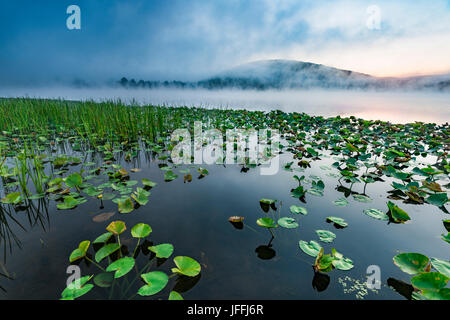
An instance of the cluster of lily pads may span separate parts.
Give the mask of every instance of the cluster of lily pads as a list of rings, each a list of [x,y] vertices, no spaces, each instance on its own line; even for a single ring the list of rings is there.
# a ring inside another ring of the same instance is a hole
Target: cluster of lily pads
[[[414,299],[421,300],[425,299],[436,300],[450,300],[450,290],[447,286],[450,279],[450,262],[435,258],[431,258],[419,253],[402,253],[397,255],[393,258],[394,264],[400,268],[404,272],[410,275],[414,275],[410,280],[413,288],[412,297]]]
[[[148,224],[140,223],[136,224],[131,230],[132,237],[139,239],[131,255],[125,255],[120,240],[120,235],[126,231],[127,227],[123,221],[113,221],[106,227],[107,232],[96,238],[92,243],[95,253],[93,260],[88,251],[91,247],[91,242],[87,240],[80,243],[78,247],[70,255],[69,260],[72,264],[84,260],[97,266],[100,272],[96,275],[84,276],[71,282],[62,292],[61,299],[66,300],[73,300],[86,294],[94,288],[94,284],[101,288],[110,288],[111,292],[115,286],[119,288],[121,297],[125,298],[135,281],[140,278],[143,284],[136,293],[141,296],[151,296],[160,292],[167,286],[169,279],[176,275],[188,277],[197,277],[201,271],[201,265],[192,258],[185,256],[177,256],[172,259],[176,267],[171,269],[173,275],[169,276],[164,271],[149,271],[153,259],[157,257],[160,266],[173,254],[174,248],[172,244],[168,243],[144,247],[145,241],[141,244],[150,234],[152,230]],[[146,250],[152,252],[152,256],[145,266],[139,269],[136,258],[139,252]],[[183,300],[179,292],[172,290],[169,295],[169,300]],[[136,274],[133,281],[128,281],[127,277],[134,269]],[[107,261],[106,269],[100,264]],[[88,283],[92,278],[94,283]]]
[[[178,178],[168,153],[175,146],[169,135],[176,129],[187,128],[193,137],[195,121],[203,122],[204,129],[214,128],[223,132],[233,128],[275,129],[279,131],[284,142],[281,149],[292,154],[292,160],[283,166],[284,171],[303,173],[317,161],[327,158],[335,161],[329,166],[321,165],[320,169],[338,182],[336,190],[344,195],[332,202],[337,206],[346,207],[352,199],[367,206],[362,212],[369,217],[391,223],[405,223],[412,220],[401,203],[437,207],[447,214],[450,166],[449,162],[450,140],[450,128],[448,124],[437,125],[420,122],[401,124],[339,116],[327,118],[299,113],[206,109],[198,108],[125,105],[119,102],[72,102],[56,100],[16,99],[0,99],[0,147],[1,207],[18,211],[32,207],[36,201],[41,202],[56,201],[58,210],[70,210],[93,198],[103,206],[103,201],[115,201],[120,213],[129,213],[149,202],[150,189],[157,184],[147,179],[134,180],[131,174],[141,169],[126,170],[120,163],[133,163],[143,154],[150,159],[157,158],[166,183]],[[313,240],[308,243],[300,240],[300,246],[304,252],[316,258],[315,270],[325,272],[335,268],[343,270],[352,266],[351,260],[332,250],[331,254],[325,254],[318,243]],[[322,197],[325,192],[325,184],[319,176],[295,174],[293,178],[297,185],[289,191],[292,197],[304,203],[309,196]],[[366,190],[373,184],[384,184],[388,180],[392,189],[387,194],[386,208],[370,208],[371,199]],[[257,224],[270,230],[275,227],[298,228],[298,221],[292,217],[281,217],[276,221],[270,217],[263,217],[257,220]],[[316,230],[319,240],[330,244],[337,235],[327,230]],[[340,217],[330,216],[326,219],[340,229],[348,223]],[[276,200],[263,199],[259,202],[266,213],[275,205]],[[293,205],[289,209],[293,215],[309,213],[303,206]],[[449,219],[442,221],[447,231],[441,238],[450,244]],[[177,171],[184,174],[184,182],[192,182],[192,176],[188,167]],[[246,158],[242,171],[257,167]],[[206,168],[196,168],[200,179],[209,174]],[[235,222],[242,222],[243,217],[232,217]]]

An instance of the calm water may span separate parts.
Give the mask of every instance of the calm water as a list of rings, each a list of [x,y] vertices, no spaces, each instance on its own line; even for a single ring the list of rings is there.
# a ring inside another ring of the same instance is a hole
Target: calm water
[[[318,90],[292,91],[263,91],[221,90],[217,91],[199,90],[179,90],[163,89],[159,90],[98,88],[92,89],[57,88],[0,88],[0,97],[15,97],[60,98],[76,100],[92,99],[98,101],[109,99],[119,99],[129,103],[133,100],[142,104],[153,104],[173,106],[193,106],[231,108],[244,108],[250,110],[266,110],[279,109],[286,112],[304,112],[312,115],[333,116],[354,116],[374,120],[382,120],[400,123],[419,121],[438,123],[444,123],[450,121],[450,93],[430,92],[377,92],[355,91]]]
[[[180,166],[173,171],[180,176],[172,182],[163,182],[164,172],[157,166],[163,161],[151,159],[143,152],[132,163],[122,162],[125,169],[142,168],[141,172],[130,174],[133,181],[147,178],[159,184],[151,190],[148,204],[128,214],[118,214],[116,204],[106,200],[102,210],[96,198],[71,210],[57,210],[54,201],[50,201],[37,217],[22,211],[13,215],[17,222],[8,217],[3,218],[18,242],[2,237],[2,245],[11,244],[11,251],[6,251],[1,273],[8,274],[12,279],[0,277],[1,299],[57,299],[65,287],[70,253],[83,240],[93,240],[105,231],[106,226],[113,220],[124,220],[129,228],[140,221],[148,224],[154,229],[149,239],[156,244],[169,242],[175,246],[174,255],[187,255],[199,261],[203,267],[200,277],[190,281],[178,280],[153,298],[167,299],[168,293],[174,286],[187,299],[355,299],[356,292],[346,294],[340,281],[345,277],[364,282],[368,265],[377,265],[381,268],[382,288],[377,293],[369,292],[364,299],[405,299],[387,286],[387,279],[393,278],[409,282],[410,277],[393,265],[392,257],[400,252],[420,252],[432,257],[449,259],[448,244],[438,236],[445,231],[441,221],[449,216],[433,205],[400,204],[411,215],[411,221],[403,225],[392,224],[367,217],[362,210],[375,207],[386,212],[387,192],[391,181],[366,185],[366,192],[374,201],[370,203],[361,203],[348,196],[349,206],[337,207],[331,202],[345,196],[337,179],[327,175],[337,169],[325,170],[318,167],[335,162],[331,157],[310,163],[312,167],[303,173],[295,171],[291,172],[282,169],[275,176],[261,176],[258,167],[242,173],[240,165],[206,166],[211,173],[200,180],[194,166],[191,170],[193,181],[184,183]],[[353,260],[355,267],[349,271],[332,270],[324,279],[314,278],[312,267],[314,259],[301,251],[298,245],[299,240],[317,240],[316,229],[327,229],[338,235],[332,244],[321,243],[327,253],[334,248]],[[275,238],[271,240],[271,233],[255,224],[258,218],[266,216],[259,203],[260,198],[278,199],[277,210],[270,212],[276,219],[280,216],[295,217],[300,225],[298,229],[274,229]],[[306,194],[306,204],[290,196],[290,190],[299,184],[292,178],[294,174],[320,177],[326,185],[323,197]],[[326,217],[331,215],[344,218],[349,224],[348,228],[338,229],[326,222]],[[108,289],[96,288],[82,298],[105,299],[110,295]],[[238,230],[226,220],[233,215],[245,216],[244,229]],[[289,206],[293,204],[301,205],[309,209],[306,216],[290,214]],[[99,224],[91,219],[98,213],[116,211],[112,218]],[[81,262],[82,275],[98,273],[98,268]],[[133,250],[135,244],[127,232],[121,243]],[[170,258],[157,269],[169,272],[173,264]],[[363,193],[364,184],[356,184],[352,191]],[[149,257],[139,254],[139,266],[143,266]],[[289,154],[283,154],[281,165],[291,160]],[[130,291],[135,293],[142,284],[138,280]],[[99,161],[91,155],[86,160]],[[353,284],[347,279],[347,289]],[[101,181],[89,180],[96,185]]]

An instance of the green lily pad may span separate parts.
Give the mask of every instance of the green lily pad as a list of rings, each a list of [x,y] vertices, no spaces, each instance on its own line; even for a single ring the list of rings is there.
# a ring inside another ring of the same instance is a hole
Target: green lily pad
[[[64,181],[67,187],[70,188],[75,187],[79,187],[83,182],[82,176],[79,173],[75,172],[65,178]]]
[[[317,235],[318,235],[320,240],[323,242],[327,243],[331,243],[336,237],[336,236],[333,232],[326,230],[316,230]]]
[[[372,218],[384,221],[390,220],[389,219],[388,215],[380,210],[372,208],[371,209],[367,209],[363,211],[364,213],[365,214]]]
[[[172,254],[174,250],[174,248],[172,244],[167,243],[165,244],[161,244],[156,246],[152,246],[148,247],[149,250],[155,253],[157,258],[169,258]]]
[[[441,239],[449,243],[450,243],[450,231],[447,235],[443,234],[441,234]]]
[[[106,230],[117,236],[124,232],[126,230],[126,226],[124,222],[122,221],[113,221],[107,226]]]
[[[349,202],[345,198],[341,198],[332,202],[337,206],[343,207],[347,206]]]
[[[294,214],[298,214],[307,215],[308,212],[306,208],[299,206],[295,205],[291,205],[290,208],[290,212]]]
[[[177,175],[172,171],[166,171],[164,175],[164,180],[166,181],[170,181],[174,180],[179,176]]]
[[[134,205],[131,199],[131,198],[128,197],[122,200],[118,200],[118,209],[120,213],[129,213],[133,211],[134,209]]]
[[[94,286],[95,285],[89,284],[86,283],[93,277],[91,276],[85,276],[78,279],[77,279],[70,283],[64,290],[61,295],[63,300],[73,300],[77,298],[82,296],[90,291]]]
[[[447,203],[449,199],[448,198],[446,193],[438,193],[430,195],[427,199],[426,197],[425,201],[428,203],[439,207],[442,206]]]
[[[354,200],[362,203],[368,203],[372,202],[372,199],[367,196],[358,194],[354,194],[353,196]]]
[[[178,268],[172,268],[172,272],[182,274],[190,277],[194,277],[198,275],[201,271],[201,267],[199,263],[193,259],[189,257],[183,256],[178,256],[173,259],[177,267]]]
[[[112,284],[114,279],[114,274],[111,272],[104,272],[95,276],[93,280],[96,285],[100,287],[106,288],[111,287]]]
[[[97,263],[104,259],[106,257],[118,250],[120,249],[120,245],[117,243],[109,243],[111,244],[107,244],[98,250],[95,255],[95,260]]]
[[[278,224],[282,227],[290,229],[293,228],[297,228],[299,225],[296,221],[295,219],[287,217],[283,217],[278,220]]]
[[[266,217],[262,217],[264,218],[259,218],[256,222],[259,226],[267,228],[273,228],[277,227],[274,220],[272,218]]]
[[[108,232],[106,233],[105,233],[96,238],[96,239],[92,242],[96,244],[105,243],[110,239],[113,234],[114,233]]]
[[[423,273],[429,262],[429,258],[423,254],[417,253],[402,253],[393,257],[394,264],[398,266],[402,271],[409,274],[414,275],[418,273]]]
[[[316,257],[317,257],[319,253],[322,248],[319,243],[313,240],[312,239],[309,243],[305,241],[301,240],[299,242],[299,246],[302,250],[302,251],[311,256]]]
[[[430,300],[450,300],[450,288],[443,288],[437,291],[433,290],[422,290],[422,295],[426,298]]]
[[[351,259],[347,258],[345,258],[342,254],[338,252],[333,248],[332,251],[334,259],[333,259],[332,263],[335,268],[341,270],[346,271],[351,269],[354,267],[353,262]]]
[[[179,293],[175,291],[171,291],[169,296],[169,300],[184,300],[180,293]]]
[[[150,195],[150,192],[138,187],[136,191],[131,196],[139,205],[143,206],[147,204],[149,200],[148,199],[147,197]]]
[[[148,236],[152,231],[152,229],[149,225],[142,223],[138,223],[132,228],[131,233],[133,237],[138,238],[144,238]]]
[[[426,272],[428,273],[423,273],[416,276],[411,279],[411,284],[416,288],[422,290],[439,290],[443,288],[448,284],[449,278],[442,274],[438,272]]]
[[[125,275],[130,271],[131,271],[135,264],[135,260],[131,257],[123,257],[110,264],[107,268],[106,271],[110,272],[115,271],[114,278],[119,278]]]
[[[270,205],[274,204],[277,200],[270,199],[264,198],[259,201],[263,204]]]
[[[147,179],[142,179],[141,181],[144,186],[152,188],[156,186],[158,184]]]
[[[20,192],[14,192],[16,193],[11,193],[6,196],[5,198],[1,199],[1,202],[5,204],[17,204],[23,201],[23,198]]]
[[[392,218],[395,222],[402,223],[406,221],[410,220],[410,218],[408,214],[403,210],[393,203],[389,201],[387,204]]]
[[[164,289],[168,282],[168,277],[164,272],[158,271],[155,271],[147,273],[141,275],[142,279],[145,281],[146,285],[142,286],[138,291],[138,294],[142,296],[148,296],[153,295],[159,292]]]
[[[431,263],[433,267],[434,268],[439,272],[444,275],[450,278],[450,262],[448,261],[441,260],[436,258],[431,258]]]
[[[342,218],[333,216],[329,216],[328,218],[327,216],[327,221],[328,220],[342,227],[347,227],[348,225],[348,223]]]
[[[84,241],[80,243],[78,248],[73,251],[70,256],[69,259],[70,262],[74,262],[75,261],[85,257],[86,255],[86,253],[90,245],[90,241]]]

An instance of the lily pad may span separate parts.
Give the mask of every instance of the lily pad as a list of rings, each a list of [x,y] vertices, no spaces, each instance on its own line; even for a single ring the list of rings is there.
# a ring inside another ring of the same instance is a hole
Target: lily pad
[[[367,209],[362,212],[370,217],[380,220],[385,221],[389,220],[389,216],[384,212],[381,212],[383,211],[377,209],[371,208],[372,209]]]
[[[436,258],[431,258],[431,263],[433,267],[434,268],[439,272],[444,275],[450,278],[450,262],[448,261],[441,260]]]
[[[347,206],[349,202],[345,198],[341,198],[332,202],[337,206],[339,206],[343,207]]]
[[[266,217],[262,217],[264,218],[260,218],[256,221],[259,226],[267,228],[273,228],[277,227],[274,220],[272,218]]]
[[[120,245],[117,243],[109,243],[111,244],[107,244],[101,248],[96,252],[95,257],[96,262],[99,262],[111,254],[120,249]]]
[[[94,286],[95,285],[89,284],[86,283],[93,277],[91,276],[85,276],[78,279],[76,279],[65,288],[61,295],[63,300],[73,300],[77,298],[82,296],[90,291]]]
[[[336,237],[336,236],[333,232],[326,230],[316,230],[316,232],[322,242],[329,243],[333,242],[333,241]]]
[[[417,253],[402,253],[397,255],[393,257],[394,264],[398,266],[402,271],[409,274],[414,275],[418,273],[423,273],[429,262],[429,258],[423,254]]]
[[[322,248],[319,243],[313,240],[312,239],[309,243],[305,241],[301,240],[299,242],[299,246],[302,250],[302,251],[311,256],[316,257],[317,257],[319,253]]]
[[[142,296],[148,296],[153,295],[159,292],[164,289],[168,282],[168,277],[164,272],[158,271],[155,271],[147,273],[141,275],[142,279],[145,281],[146,285],[142,286],[138,291],[138,294]]]
[[[438,290],[444,288],[447,284],[449,280],[450,279],[446,276],[438,272],[426,272],[428,273],[423,273],[416,276],[411,279],[411,284],[416,288],[422,290]]]
[[[342,218],[333,216],[329,216],[328,218],[327,216],[327,220],[333,222],[333,223],[342,227],[347,227],[348,225],[348,223]]]
[[[408,214],[403,210],[393,203],[389,201],[388,204],[387,204],[392,218],[395,222],[402,223],[406,221],[410,220],[410,218]]]
[[[282,227],[290,229],[293,228],[297,228],[299,225],[296,221],[295,219],[287,217],[283,217],[278,220],[278,225],[280,225]]]
[[[144,238],[148,236],[152,231],[152,228],[147,224],[142,223],[138,223],[131,229],[131,233],[133,237],[138,238]]]
[[[125,275],[130,271],[131,271],[135,264],[135,260],[131,257],[123,257],[110,264],[107,268],[106,271],[110,272],[115,271],[114,276],[114,278],[119,278]]]
[[[174,248],[172,244],[167,243],[165,244],[160,244],[156,246],[152,246],[148,247],[149,250],[155,253],[157,258],[169,258],[172,254],[174,250]]]
[[[125,231],[127,229],[125,223],[122,221],[113,221],[107,226],[106,230],[112,233],[117,236],[118,235],[119,235]]]
[[[306,208],[299,206],[295,205],[291,205],[290,208],[290,212],[294,214],[298,214],[307,215],[308,212]]]
[[[169,300],[184,300],[180,293],[179,293],[175,291],[171,291],[169,295]]]
[[[201,267],[199,263],[193,259],[189,257],[185,256],[178,256],[173,259],[177,267],[178,268],[172,268],[172,272],[182,274],[190,277],[194,277],[198,275],[201,271]]]
[[[90,241],[84,241],[80,243],[78,248],[73,251],[70,256],[69,259],[70,262],[74,262],[75,261],[85,257],[86,255],[86,253],[90,245]]]
[[[133,211],[134,209],[134,205],[131,199],[131,198],[128,197],[122,200],[118,200],[118,209],[120,213],[129,213]]]

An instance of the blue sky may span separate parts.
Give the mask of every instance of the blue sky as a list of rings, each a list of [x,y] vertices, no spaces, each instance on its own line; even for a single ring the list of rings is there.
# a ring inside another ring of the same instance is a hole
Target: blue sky
[[[58,80],[81,79],[101,81],[123,76],[148,79],[198,79],[249,61],[278,58],[309,61],[381,76],[402,76],[406,75],[450,72],[450,1],[357,1],[245,0],[176,0],[154,1],[91,0],[49,1],[2,0],[0,7],[0,84],[31,84]],[[67,7],[74,4],[81,8],[81,30],[66,29]],[[379,28],[369,28],[367,22],[375,15],[368,9],[375,4],[379,10]]]

